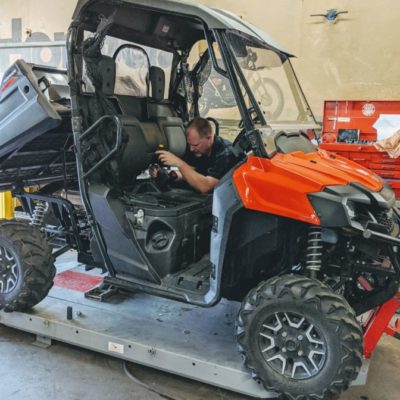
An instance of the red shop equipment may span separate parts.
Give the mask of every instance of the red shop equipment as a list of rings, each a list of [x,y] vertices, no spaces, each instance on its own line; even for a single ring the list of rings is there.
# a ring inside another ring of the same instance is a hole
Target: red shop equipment
[[[370,358],[375,348],[383,334],[387,334],[396,338],[396,339],[400,339],[400,322],[398,318],[395,318],[395,321],[392,321],[394,316],[400,305],[400,291],[394,297],[370,312],[366,320],[363,325],[364,333],[364,358]]]
[[[341,100],[339,101],[325,101],[324,108],[322,139],[321,148],[335,153],[344,157],[348,158],[373,171],[389,182],[395,192],[396,197],[400,197],[400,158],[396,159],[391,158],[386,152],[381,152],[376,149],[374,145],[377,139],[377,131],[373,126],[381,115],[400,115],[400,101],[369,101]]]

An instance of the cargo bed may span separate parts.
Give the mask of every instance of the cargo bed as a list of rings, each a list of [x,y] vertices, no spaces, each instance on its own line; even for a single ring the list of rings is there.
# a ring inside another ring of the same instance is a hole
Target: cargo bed
[[[76,171],[71,124],[70,97],[66,71],[27,63],[22,60],[17,60],[5,73],[0,88],[0,191],[8,190],[17,185],[24,187],[38,184],[61,181],[75,181]]]

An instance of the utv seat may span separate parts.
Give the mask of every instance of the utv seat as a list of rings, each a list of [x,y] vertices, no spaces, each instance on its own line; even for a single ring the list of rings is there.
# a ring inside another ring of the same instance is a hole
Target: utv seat
[[[171,104],[166,100],[164,100],[165,86],[165,74],[163,70],[159,67],[151,66],[149,72],[149,76],[151,91],[151,97],[147,99],[147,111],[149,119],[160,119],[164,118],[177,117],[177,115]]]
[[[154,153],[160,145],[179,157],[184,155],[186,148],[186,139],[182,120],[174,115],[172,106],[163,102],[165,79],[163,69],[151,67],[152,98],[138,98],[130,96],[122,96],[114,95],[116,72],[115,62],[111,57],[103,56],[99,66],[103,81],[102,92],[110,99],[117,99],[121,113],[118,116],[122,123],[124,140],[125,144],[123,153],[120,159],[120,181],[123,186],[131,185],[135,179],[154,159]],[[150,110],[154,111],[153,115],[149,115]]]
[[[165,84],[165,73],[160,67],[151,66],[149,73],[152,96],[147,101],[147,113],[149,121],[155,121],[165,135],[167,140],[168,149],[176,155],[182,157],[186,150],[186,137],[184,132],[185,130],[182,119],[178,117],[170,102],[164,100]]]

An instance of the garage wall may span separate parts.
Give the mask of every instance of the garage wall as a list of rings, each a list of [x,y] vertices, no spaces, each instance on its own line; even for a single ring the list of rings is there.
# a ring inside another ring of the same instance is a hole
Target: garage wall
[[[60,46],[56,47],[36,48],[23,47],[30,43],[57,41],[61,43],[65,42],[66,33],[75,4],[75,0],[0,0],[0,76],[9,65],[18,58],[23,58],[29,61],[45,64],[61,66],[65,66],[65,53],[63,47]],[[13,48],[9,48],[12,44]]]
[[[357,0],[200,0],[206,5],[228,9],[261,27],[278,40],[288,51],[297,55],[294,64],[306,94],[317,117],[321,116],[324,99],[400,99],[400,72],[397,66],[400,59],[400,47],[397,42],[400,35],[400,25],[397,20],[400,13],[400,2],[396,0]],[[75,5],[76,0],[0,0],[0,74],[12,61],[21,56],[34,61],[62,65],[65,61],[62,49],[53,47],[33,50],[20,48],[1,50],[1,46],[11,42],[22,43],[26,41],[63,40]],[[329,7],[350,12],[339,17],[336,23],[330,23],[320,17],[309,17],[315,13],[325,13]],[[31,29],[32,36],[27,35],[26,29]]]
[[[323,100],[333,99],[380,100],[400,100],[400,71],[398,67],[400,60],[400,48],[399,44],[400,30],[399,18],[400,12],[400,2],[395,0],[305,0],[202,0],[207,6],[218,3],[218,7],[229,9],[258,25],[273,36],[289,51],[298,57],[293,63],[307,97],[316,116],[320,118],[322,114]],[[310,17],[310,14],[324,13],[331,8],[349,11],[339,16],[336,23],[330,23],[321,17]]]

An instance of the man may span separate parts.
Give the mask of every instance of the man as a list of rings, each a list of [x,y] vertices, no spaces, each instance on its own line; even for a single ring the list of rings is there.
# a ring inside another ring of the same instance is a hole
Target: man
[[[185,181],[198,192],[203,193],[207,193],[211,192],[218,182],[221,177],[239,160],[233,156],[231,149],[231,143],[223,138],[214,135],[210,123],[206,118],[196,117],[188,124],[186,131],[187,151],[183,160],[168,151],[160,150],[156,152],[161,163],[165,166],[174,167],[178,168],[178,178]],[[152,168],[151,175],[154,177],[160,172]]]

